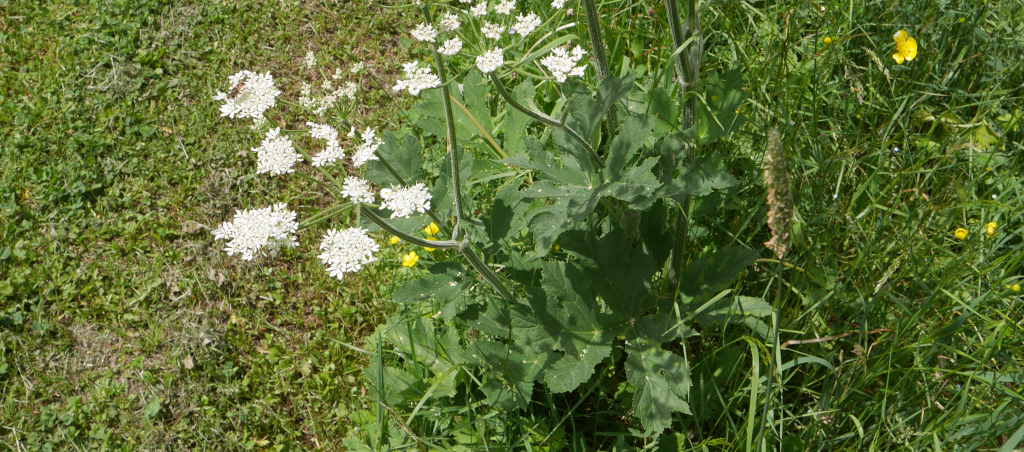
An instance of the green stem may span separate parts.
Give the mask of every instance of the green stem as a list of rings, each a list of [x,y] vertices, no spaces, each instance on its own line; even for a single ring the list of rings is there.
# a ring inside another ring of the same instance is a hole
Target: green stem
[[[776,281],[778,285],[775,303],[772,313],[772,337],[773,345],[771,354],[769,357],[769,367],[764,402],[761,415],[761,421],[760,430],[758,436],[758,446],[755,450],[759,452],[764,451],[764,436],[767,420],[767,414],[769,402],[771,396],[772,384],[775,377],[775,370],[777,358],[780,356],[779,328],[778,321],[783,295],[783,288],[782,273],[783,265],[782,258],[780,258],[776,274]]]
[[[515,299],[500,279],[483,261],[468,245],[468,241],[464,241],[464,246],[459,249],[474,269],[484,278],[486,282],[494,288],[504,299],[510,303],[514,302]]]
[[[354,206],[352,203],[342,203],[344,204],[334,206],[315,214],[301,222],[298,227],[299,230],[306,229],[320,223],[331,219]]]
[[[586,18],[588,31],[590,35],[592,53],[596,62],[596,66],[597,80],[598,84],[610,75],[608,60],[605,51],[605,45],[601,31],[600,16],[594,0],[582,0]],[[617,122],[616,113],[613,106],[607,113],[609,131],[614,132],[617,128]]]
[[[533,110],[521,104],[514,100],[496,74],[491,73],[490,77],[499,93],[508,104],[535,120],[555,128],[563,131],[582,145],[587,151],[593,161],[597,163],[598,167],[603,168],[603,163],[590,143],[572,128],[566,125],[564,121],[565,115],[562,121],[557,120],[541,112]]]
[[[463,241],[455,241],[451,240],[445,241],[430,241],[413,236],[398,229],[393,226],[384,219],[378,215],[366,205],[360,205],[361,213],[383,229],[400,238],[415,245],[433,248],[441,248],[448,249],[459,248],[463,245]]]

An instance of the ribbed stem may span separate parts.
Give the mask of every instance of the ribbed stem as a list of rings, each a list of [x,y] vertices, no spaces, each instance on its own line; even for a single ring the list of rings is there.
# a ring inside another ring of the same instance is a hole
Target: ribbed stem
[[[429,241],[413,236],[398,229],[390,224],[384,219],[378,215],[366,205],[360,205],[362,214],[368,218],[383,229],[400,238],[415,245],[433,248],[442,248],[449,249],[462,247],[463,243],[459,241]]]
[[[486,282],[494,288],[504,299],[510,303],[514,301],[514,297],[504,285],[500,279],[468,245],[468,241],[463,241],[464,245],[459,249],[474,269],[484,278]]]
[[[533,110],[515,101],[504,86],[500,79],[496,74],[492,73],[491,78],[495,85],[499,93],[508,104],[535,120],[563,131],[578,142],[587,150],[590,157],[599,167],[603,168],[603,162],[589,142],[585,139],[575,130],[565,124],[565,119],[568,112],[568,107],[565,107],[566,111],[561,120],[557,120],[541,112]],[[586,170],[589,174],[590,163],[586,161],[581,162],[586,166]]]
[[[583,5],[587,23],[587,26],[591,41],[591,49],[596,65],[597,80],[598,84],[606,78],[610,76],[609,64],[605,50],[605,45],[601,31],[600,16],[596,5],[595,0],[581,0]],[[607,117],[609,131],[613,133],[617,128],[617,122],[616,113],[613,106],[608,112]]]

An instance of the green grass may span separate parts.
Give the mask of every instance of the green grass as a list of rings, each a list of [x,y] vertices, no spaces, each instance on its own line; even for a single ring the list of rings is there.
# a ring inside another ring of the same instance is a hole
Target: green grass
[[[296,178],[254,178],[253,133],[219,114],[211,97],[238,69],[272,71],[288,99],[310,75],[299,68],[305,51],[314,50],[325,69],[349,63],[344,51],[366,60],[381,79],[392,80],[407,51],[399,40],[418,16],[362,2],[64,1],[0,0],[0,387],[0,445],[12,450],[340,449],[353,413],[365,408],[360,357],[341,343],[359,343],[384,320],[391,292],[407,271],[395,271],[401,249],[384,245],[381,261],[355,279],[331,280],[315,258],[315,234],[300,235],[301,247],[257,264],[226,257],[208,231],[239,209],[286,201],[304,217],[328,201]],[[800,227],[780,279],[769,254],[735,287],[740,293],[772,300],[782,284],[781,340],[793,342],[777,355],[786,363],[769,397],[768,442],[792,450],[998,450],[1024,423],[1024,308],[1020,294],[1005,287],[1024,283],[1024,150],[1023,107],[1024,6],[1019,1],[793,2],[711,2],[701,14],[707,41],[702,73],[741,66],[750,98],[742,108],[750,123],[714,149],[728,156],[730,171],[746,183],[729,196],[705,198],[697,208],[721,209],[721,221],[693,227],[694,256],[730,244],[760,249],[767,236],[759,171],[765,126],[779,123],[791,157]],[[741,325],[722,325],[687,343],[694,383],[690,398],[693,416],[678,418],[679,450],[744,450],[759,426],[769,360],[775,353],[761,331]],[[626,63],[639,72],[662,69],[669,51],[660,2],[605,2],[612,70]],[[364,125],[393,129],[402,118],[386,86],[366,77],[356,115]],[[576,414],[562,428],[596,429],[590,448],[608,450],[629,426],[623,415]],[[903,27],[921,44],[919,59],[901,66],[893,64],[891,33]],[[999,223],[995,236],[983,234],[988,221]],[[958,226],[970,230],[966,241],[953,237]]]
[[[262,264],[244,264],[223,254],[208,232],[238,209],[281,200],[304,204],[316,192],[286,180],[253,177],[252,133],[219,114],[212,94],[227,87],[227,76],[241,69],[271,71],[290,94],[308,74],[298,70],[306,50],[315,50],[326,70],[350,64],[343,51],[365,60],[373,74],[392,79],[394,55],[405,53],[396,37],[406,20],[397,12],[369,4],[284,2],[0,1],[0,246],[0,426],[0,448],[15,450],[121,449],[130,450],[245,449],[287,444],[338,449],[333,440],[347,431],[345,414],[359,392],[358,363],[340,341],[355,342],[379,321],[381,292],[388,292],[389,272],[341,283],[328,279],[315,257],[296,251]],[[375,128],[394,122],[394,102],[366,76],[356,117]],[[316,248],[308,234],[301,249]]]

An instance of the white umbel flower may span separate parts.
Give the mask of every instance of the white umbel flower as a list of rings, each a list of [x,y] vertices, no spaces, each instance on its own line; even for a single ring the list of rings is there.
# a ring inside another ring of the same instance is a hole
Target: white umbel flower
[[[540,61],[552,74],[559,83],[564,82],[568,76],[582,77],[586,68],[586,63],[582,66],[575,66],[586,53],[578,44],[572,51],[571,55],[563,48],[553,48],[550,54]]]
[[[459,38],[456,37],[449,40],[445,41],[443,45],[438,49],[439,53],[448,56],[453,56],[457,54],[463,48],[463,44]]]
[[[411,33],[413,37],[419,41],[431,42],[435,42],[438,32],[433,26],[425,23],[420,23]]]
[[[486,52],[476,58],[476,64],[482,73],[487,74],[501,67],[504,63],[502,49],[497,47],[496,47],[491,50]]]
[[[304,63],[305,67],[310,68],[316,67],[317,63],[315,55],[313,51],[307,51],[304,59]]]
[[[519,15],[517,17],[517,23],[512,26],[513,31],[523,37],[525,37],[540,26],[541,21],[537,15],[531,12],[527,16]]]
[[[362,267],[377,260],[372,254],[379,251],[379,245],[367,236],[367,230],[360,228],[348,228],[340,231],[332,229],[328,230],[321,243],[320,248],[322,252],[318,257],[327,267],[327,271],[331,277],[342,279],[345,273],[351,273],[359,271]]]
[[[406,78],[401,80],[393,87],[394,91],[408,90],[409,94],[416,96],[423,90],[427,89],[434,88],[440,85],[440,79],[435,75],[431,74],[431,70],[429,67],[425,68],[418,67],[418,61],[403,64]]]
[[[333,91],[333,95],[338,98],[345,97],[351,100],[355,100],[358,87],[357,83],[351,82],[347,82],[344,86],[337,89]]]
[[[276,97],[282,93],[277,89],[269,72],[265,74],[260,74],[247,71],[241,71],[229,77],[230,86],[229,93],[218,92],[212,99],[225,102],[220,108],[221,116],[236,117],[240,118],[251,117],[258,125],[264,122],[264,112],[275,105]]]
[[[487,14],[487,5],[486,0],[470,8],[470,13],[475,17],[481,17]]]
[[[352,158],[352,163],[354,167],[360,167],[370,160],[379,160],[375,153],[376,149],[384,142],[376,136],[376,132],[371,128],[367,127],[367,129],[363,132],[361,137],[363,142],[357,148]]]
[[[350,70],[351,73],[356,74],[360,73],[364,68],[365,67],[364,62],[360,61],[355,63],[354,63]]]
[[[257,152],[257,174],[268,173],[272,175],[279,175],[294,172],[292,166],[303,157],[297,152],[296,152],[290,139],[286,136],[281,136],[279,127],[268,131],[259,148],[252,148],[252,152]]]
[[[447,32],[451,32],[457,30],[461,25],[458,15],[450,13],[446,13],[442,19],[439,23],[438,26],[441,31]]]
[[[313,138],[326,141],[327,144],[325,149],[312,157],[312,165],[316,167],[324,166],[344,158],[345,156],[345,151],[340,145],[338,137],[338,131],[331,126],[318,124],[311,122],[305,124],[310,127],[310,133]]]
[[[566,1],[567,0],[554,0],[551,2],[551,6],[556,9],[561,9],[564,5]]]
[[[503,35],[505,28],[499,24],[495,24],[484,20],[484,24],[481,30],[485,37],[492,39],[500,39]]]
[[[387,209],[392,211],[390,218],[402,217],[407,218],[415,212],[424,213],[430,208],[430,201],[432,197],[423,182],[410,187],[396,187],[381,189],[380,193],[382,200],[380,207],[381,210]]]
[[[295,235],[299,224],[295,221],[296,213],[288,210],[286,204],[283,203],[260,209],[237,211],[232,221],[223,223],[212,232],[216,240],[227,240],[227,244],[225,250],[229,256],[237,254],[242,256],[243,260],[252,260],[257,256],[274,255],[282,248],[298,246]]]
[[[376,199],[374,194],[368,182],[360,178],[352,176],[344,179],[342,194],[343,198],[348,198],[355,203],[373,203]]]
[[[509,15],[515,6],[515,0],[504,0],[494,7],[494,9],[497,14],[505,15]]]

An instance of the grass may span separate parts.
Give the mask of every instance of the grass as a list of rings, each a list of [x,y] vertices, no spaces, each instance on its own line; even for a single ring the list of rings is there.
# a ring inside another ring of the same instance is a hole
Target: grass
[[[353,413],[365,408],[360,358],[342,343],[359,343],[386,315],[400,251],[385,245],[381,261],[361,277],[339,282],[327,278],[312,253],[315,233],[301,236],[302,246],[264,263],[245,264],[225,256],[208,232],[235,210],[288,200],[303,216],[323,205],[315,188],[288,178],[254,178],[251,132],[219,116],[211,96],[239,69],[272,71],[288,97],[305,77],[299,62],[307,50],[315,51],[325,69],[349,63],[344,51],[366,61],[380,78],[390,80],[408,51],[398,38],[419,19],[413,14],[361,2],[53,1],[0,0],[0,427],[0,444],[12,450],[340,449]],[[696,207],[721,209],[723,221],[694,226],[692,239],[698,252],[735,244],[757,249],[767,238],[758,175],[765,124],[780,124],[790,153],[799,220],[795,243],[781,271],[767,255],[735,288],[744,294],[772,299],[782,286],[781,350],[773,350],[759,326],[721,325],[687,344],[694,383],[689,402],[694,416],[678,418],[677,450],[745,450],[760,423],[770,358],[779,360],[778,382],[767,398],[769,443],[787,450],[1000,450],[1024,425],[1024,322],[1021,294],[1006,287],[1024,282],[1024,205],[1021,91],[1024,11],[1020,2],[781,2],[710,2],[703,11],[706,42],[702,73],[742,66],[749,97],[742,109],[750,124],[713,148],[728,156],[731,172],[749,182],[727,197],[705,199]],[[613,66],[658,70],[670,52],[658,2],[620,2],[602,5],[614,28],[606,35]],[[356,115],[366,125],[396,127],[401,106],[368,77]],[[898,67],[890,60],[891,32],[903,27],[922,44],[918,60]],[[618,413],[579,449],[609,449],[629,425]],[[585,427],[597,417],[578,415],[568,424]],[[982,226],[991,220],[1000,225],[990,238]],[[966,241],[952,235],[959,226],[969,230]]]
[[[176,450],[330,446],[346,430],[346,411],[359,393],[358,364],[342,341],[355,342],[379,321],[383,276],[341,284],[327,279],[314,258],[293,252],[269,263],[247,265],[225,256],[208,232],[235,210],[276,200],[305,200],[316,196],[310,187],[252,177],[251,134],[219,115],[212,97],[238,69],[270,70],[291,93],[308,73],[300,72],[300,60],[308,49],[316,52],[326,69],[350,64],[343,51],[365,60],[372,74],[392,79],[392,58],[405,52],[395,36],[405,27],[402,14],[379,6],[330,2],[170,2],[124,0],[114,1],[0,2],[0,93],[0,169],[0,372],[0,448],[15,450],[81,449]],[[394,103],[366,76],[356,117],[377,128],[394,121]]]

